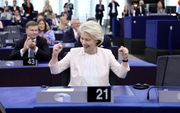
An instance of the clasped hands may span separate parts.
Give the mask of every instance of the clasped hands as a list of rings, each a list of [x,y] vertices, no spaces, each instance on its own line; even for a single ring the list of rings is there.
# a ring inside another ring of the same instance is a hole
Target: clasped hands
[[[29,48],[35,50],[36,48],[36,44],[35,39],[33,39],[29,37],[27,37],[26,41],[24,43],[23,50],[25,51],[29,49]]]

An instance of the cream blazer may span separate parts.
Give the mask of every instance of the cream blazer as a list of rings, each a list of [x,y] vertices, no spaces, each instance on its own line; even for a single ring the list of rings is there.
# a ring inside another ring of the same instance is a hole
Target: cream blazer
[[[79,47],[81,48],[72,48],[67,54],[64,58],[54,65],[50,65],[49,63],[50,70],[52,74],[56,74],[60,73],[66,69],[70,67],[70,81],[69,86],[82,86],[82,82],[84,78],[83,72],[88,69],[85,69],[84,63],[86,58],[86,56],[83,47]],[[128,68],[125,67],[117,61],[111,51],[107,49],[101,48],[98,47],[96,55],[96,68],[98,77],[96,77],[98,82],[97,84],[88,84],[85,86],[108,86],[110,85],[109,80],[109,74],[110,68],[118,77],[122,78],[125,78],[127,73],[130,69],[129,65]]]

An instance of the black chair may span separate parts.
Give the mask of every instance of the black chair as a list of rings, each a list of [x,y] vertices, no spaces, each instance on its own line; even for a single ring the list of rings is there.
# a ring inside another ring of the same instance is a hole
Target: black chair
[[[33,11],[32,14],[33,19],[36,19],[38,15],[38,11]]]
[[[111,46],[111,37],[108,35],[104,35],[104,40],[102,44],[99,46],[102,46],[104,48],[110,48]]]
[[[4,30],[4,31],[8,33],[6,38],[5,41],[5,46],[10,46],[14,47],[15,43],[16,42],[22,38],[23,38],[23,34],[21,32],[21,26],[6,26]]]
[[[12,21],[10,20],[1,20],[3,24],[4,27],[11,25],[12,25]]]
[[[159,56],[157,62],[157,70],[156,85],[159,86],[180,86],[180,67],[179,69],[180,65],[180,55],[168,55],[166,56]]]
[[[0,103],[0,113],[6,113],[4,106]]]

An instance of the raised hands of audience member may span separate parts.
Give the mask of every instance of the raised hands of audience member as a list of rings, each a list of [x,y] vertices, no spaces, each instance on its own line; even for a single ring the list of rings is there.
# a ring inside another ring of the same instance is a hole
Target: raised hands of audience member
[[[29,37],[28,36],[24,44],[23,49],[24,52],[30,48],[33,49],[37,48],[36,47],[36,42]]]
[[[30,48],[34,50],[36,49],[36,44],[35,40],[30,39],[32,40],[31,41],[29,45],[29,49]]]
[[[118,51],[120,56],[121,57],[123,62],[128,62],[128,56],[129,52],[127,48],[122,46],[121,46]]]
[[[25,43],[24,41],[23,52],[24,52],[29,49],[30,40],[29,37],[27,37]]]

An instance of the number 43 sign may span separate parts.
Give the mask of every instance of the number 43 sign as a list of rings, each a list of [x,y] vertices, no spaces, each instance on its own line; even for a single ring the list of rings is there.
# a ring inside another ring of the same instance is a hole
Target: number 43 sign
[[[88,87],[87,92],[87,101],[90,102],[111,102],[111,87],[110,86],[108,87]]]

